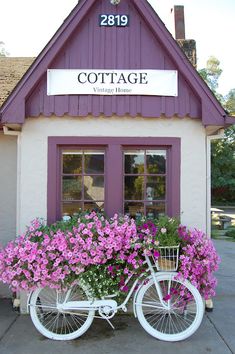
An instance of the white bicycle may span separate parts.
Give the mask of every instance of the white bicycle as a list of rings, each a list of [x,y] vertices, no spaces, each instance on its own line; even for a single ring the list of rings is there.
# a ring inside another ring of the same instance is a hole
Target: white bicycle
[[[133,308],[135,317],[137,317],[142,327],[152,336],[160,340],[167,341],[180,341],[189,337],[197,330],[201,323],[204,313],[204,306],[203,301],[199,292],[189,281],[177,279],[178,255],[179,249],[174,247],[162,248],[161,256],[157,261],[145,254],[148,276],[146,277],[140,277],[135,280],[131,288],[124,301],[119,305],[115,299],[115,295],[111,295],[101,299],[94,299],[91,295],[91,291],[84,283],[78,282],[65,292],[60,292],[57,290],[49,288],[40,288],[32,292],[29,297],[28,304],[31,318],[38,331],[47,338],[57,340],[71,340],[80,336],[86,332],[91,325],[94,318],[97,317],[107,320],[112,327],[114,328],[110,320],[119,310],[126,312],[128,307],[125,307],[133,294]],[[132,275],[126,281],[126,285],[131,281]],[[99,315],[94,316],[97,310]]]

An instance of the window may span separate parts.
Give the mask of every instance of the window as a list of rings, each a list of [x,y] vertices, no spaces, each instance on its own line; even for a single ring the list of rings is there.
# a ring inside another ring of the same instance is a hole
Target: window
[[[104,199],[105,201],[104,188],[105,181],[104,172],[104,151],[98,150],[94,150],[64,149],[61,156],[62,161],[61,164],[61,215],[72,215],[78,212],[86,210],[94,210],[104,211]]]
[[[166,214],[170,216],[179,216],[180,212],[180,138],[131,138],[73,137],[48,137],[48,194],[47,203],[49,224],[61,218],[63,214],[72,215],[82,210],[97,210],[104,211],[109,217],[116,213],[127,213],[134,217],[144,215],[156,217],[161,214]]]
[[[134,217],[137,217],[142,215],[146,215],[150,217],[155,217],[166,213],[166,179],[167,173],[166,168],[167,164],[166,158],[167,154],[166,150],[160,150],[150,149],[146,150],[140,149],[142,150],[130,150],[124,151],[124,212]]]

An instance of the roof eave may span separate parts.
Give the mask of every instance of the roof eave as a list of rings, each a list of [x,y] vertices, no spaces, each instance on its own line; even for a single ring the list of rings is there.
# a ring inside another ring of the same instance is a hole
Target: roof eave
[[[64,35],[65,38],[67,38],[69,34],[65,33],[66,29],[70,26],[69,31],[71,34],[76,27],[90,9],[93,4],[96,0],[82,0],[75,6],[59,28],[37,57],[21,79],[8,97],[4,102],[0,108],[0,122],[5,123],[18,123],[22,124],[25,120],[25,109],[26,108],[22,109],[22,102],[18,108],[19,101],[24,102],[27,96],[30,92],[29,86],[32,90],[32,88],[35,84],[41,77],[40,73],[37,69],[42,62],[45,61],[44,65],[46,71],[48,66],[55,56],[59,51],[61,47],[56,44],[59,37]],[[53,57],[48,55],[51,49],[56,46]],[[79,11],[81,12],[78,22],[76,16]],[[14,107],[18,107],[16,109],[11,107],[14,100]],[[47,57],[47,61],[44,60],[46,56]],[[73,20],[76,18],[76,21]]]

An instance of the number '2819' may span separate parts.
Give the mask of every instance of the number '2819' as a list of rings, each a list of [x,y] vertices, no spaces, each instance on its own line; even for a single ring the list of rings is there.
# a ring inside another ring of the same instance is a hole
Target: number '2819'
[[[113,27],[113,26],[120,27],[124,27],[129,25],[129,16],[127,15],[123,15],[119,14],[115,15],[111,14],[102,14],[100,15],[99,16],[99,24],[100,26]]]

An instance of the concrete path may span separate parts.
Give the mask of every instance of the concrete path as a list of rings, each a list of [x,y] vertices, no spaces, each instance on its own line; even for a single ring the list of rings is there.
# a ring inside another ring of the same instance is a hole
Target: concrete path
[[[222,240],[216,240],[215,244],[222,259],[221,267],[217,274],[219,283],[217,291],[217,296],[214,301],[215,310],[211,313],[206,313],[201,326],[197,332],[190,338],[182,342],[172,343],[161,342],[152,338],[142,329],[135,318],[129,315],[123,316],[119,316],[113,319],[113,323],[117,331],[113,331],[106,322],[99,320],[95,320],[88,332],[79,339],[67,342],[58,342],[49,340],[41,336],[36,330],[31,322],[29,316],[16,314],[11,308],[10,300],[0,300],[0,354],[70,354],[74,353],[91,354],[170,354],[178,353],[183,354],[206,354],[210,353],[215,354],[228,354],[235,353],[235,242],[231,242]]]

